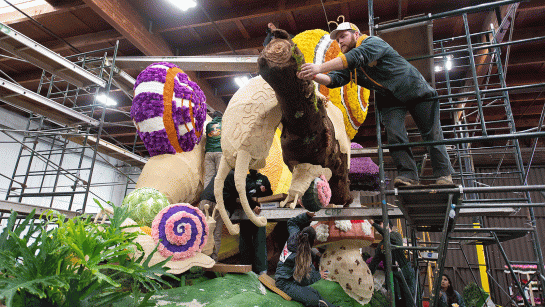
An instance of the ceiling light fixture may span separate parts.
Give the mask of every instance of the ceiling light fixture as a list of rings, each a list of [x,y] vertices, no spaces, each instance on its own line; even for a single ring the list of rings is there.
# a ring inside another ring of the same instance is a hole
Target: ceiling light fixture
[[[108,98],[105,94],[101,94],[96,97],[96,100],[103,104],[107,106],[116,106],[117,104],[117,102],[109,97]]]
[[[191,8],[196,7],[197,3],[195,0],[170,0],[171,4],[172,3],[184,11],[186,11]]]
[[[249,81],[248,77],[244,76],[242,77],[236,77],[235,79],[235,83],[240,87],[242,87],[246,85]]]
[[[447,56],[447,60],[445,64],[446,69],[450,71],[452,68],[452,56],[448,55],[450,56]]]
[[[449,71],[451,70],[453,65],[452,60],[452,56],[450,55],[448,55],[444,67],[445,65],[446,70]],[[435,72],[439,72],[443,70],[443,66],[437,65],[435,67]]]

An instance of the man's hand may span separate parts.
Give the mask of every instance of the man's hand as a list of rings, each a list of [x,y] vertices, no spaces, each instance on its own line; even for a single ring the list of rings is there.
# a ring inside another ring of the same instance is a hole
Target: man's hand
[[[265,192],[266,191],[266,187],[262,185],[260,187],[261,192]]]
[[[315,76],[316,75],[321,72],[321,66],[320,64],[306,63],[301,66],[301,71],[297,73],[297,77],[301,79],[308,80],[312,80]]]
[[[254,206],[253,212],[257,215],[259,215],[261,211],[261,210],[260,206],[256,206],[255,208]]]
[[[326,279],[328,277],[329,271],[325,270],[321,271],[320,270],[320,274],[322,279]]]
[[[315,215],[315,213],[313,212],[307,211],[306,214],[311,218],[313,218]]]

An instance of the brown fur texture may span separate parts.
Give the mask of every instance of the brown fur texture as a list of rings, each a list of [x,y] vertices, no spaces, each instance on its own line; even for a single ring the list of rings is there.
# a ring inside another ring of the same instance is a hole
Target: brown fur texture
[[[282,117],[281,121],[283,126],[281,141],[284,161],[291,171],[299,163],[308,163],[328,168],[332,171],[332,176],[329,182],[332,192],[331,204],[347,205],[353,202],[349,192],[348,167],[348,154],[342,152],[339,143],[335,137],[335,132],[333,124],[329,117],[325,107],[328,102],[325,97],[316,95],[312,81],[299,79],[296,75],[299,65],[304,63],[304,56],[283,30],[274,30],[275,38],[265,48],[258,59],[259,71],[264,80],[271,85],[275,92],[282,111]]]

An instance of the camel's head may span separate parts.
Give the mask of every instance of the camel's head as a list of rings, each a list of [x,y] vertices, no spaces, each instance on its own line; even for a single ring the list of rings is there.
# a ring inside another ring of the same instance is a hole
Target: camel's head
[[[263,50],[258,59],[259,73],[276,91],[283,85],[288,85],[289,91],[296,84],[304,84],[304,87],[310,87],[311,83],[297,78],[296,74],[300,69],[301,66],[305,61],[304,55],[292,40],[287,32],[283,30],[277,29],[272,32],[275,37]]]

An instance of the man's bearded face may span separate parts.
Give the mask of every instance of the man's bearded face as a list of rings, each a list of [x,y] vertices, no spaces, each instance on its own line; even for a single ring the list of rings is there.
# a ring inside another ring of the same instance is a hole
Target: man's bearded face
[[[356,34],[354,31],[346,30],[338,33],[336,39],[340,46],[342,53],[345,53],[356,47],[356,43],[357,39]]]

